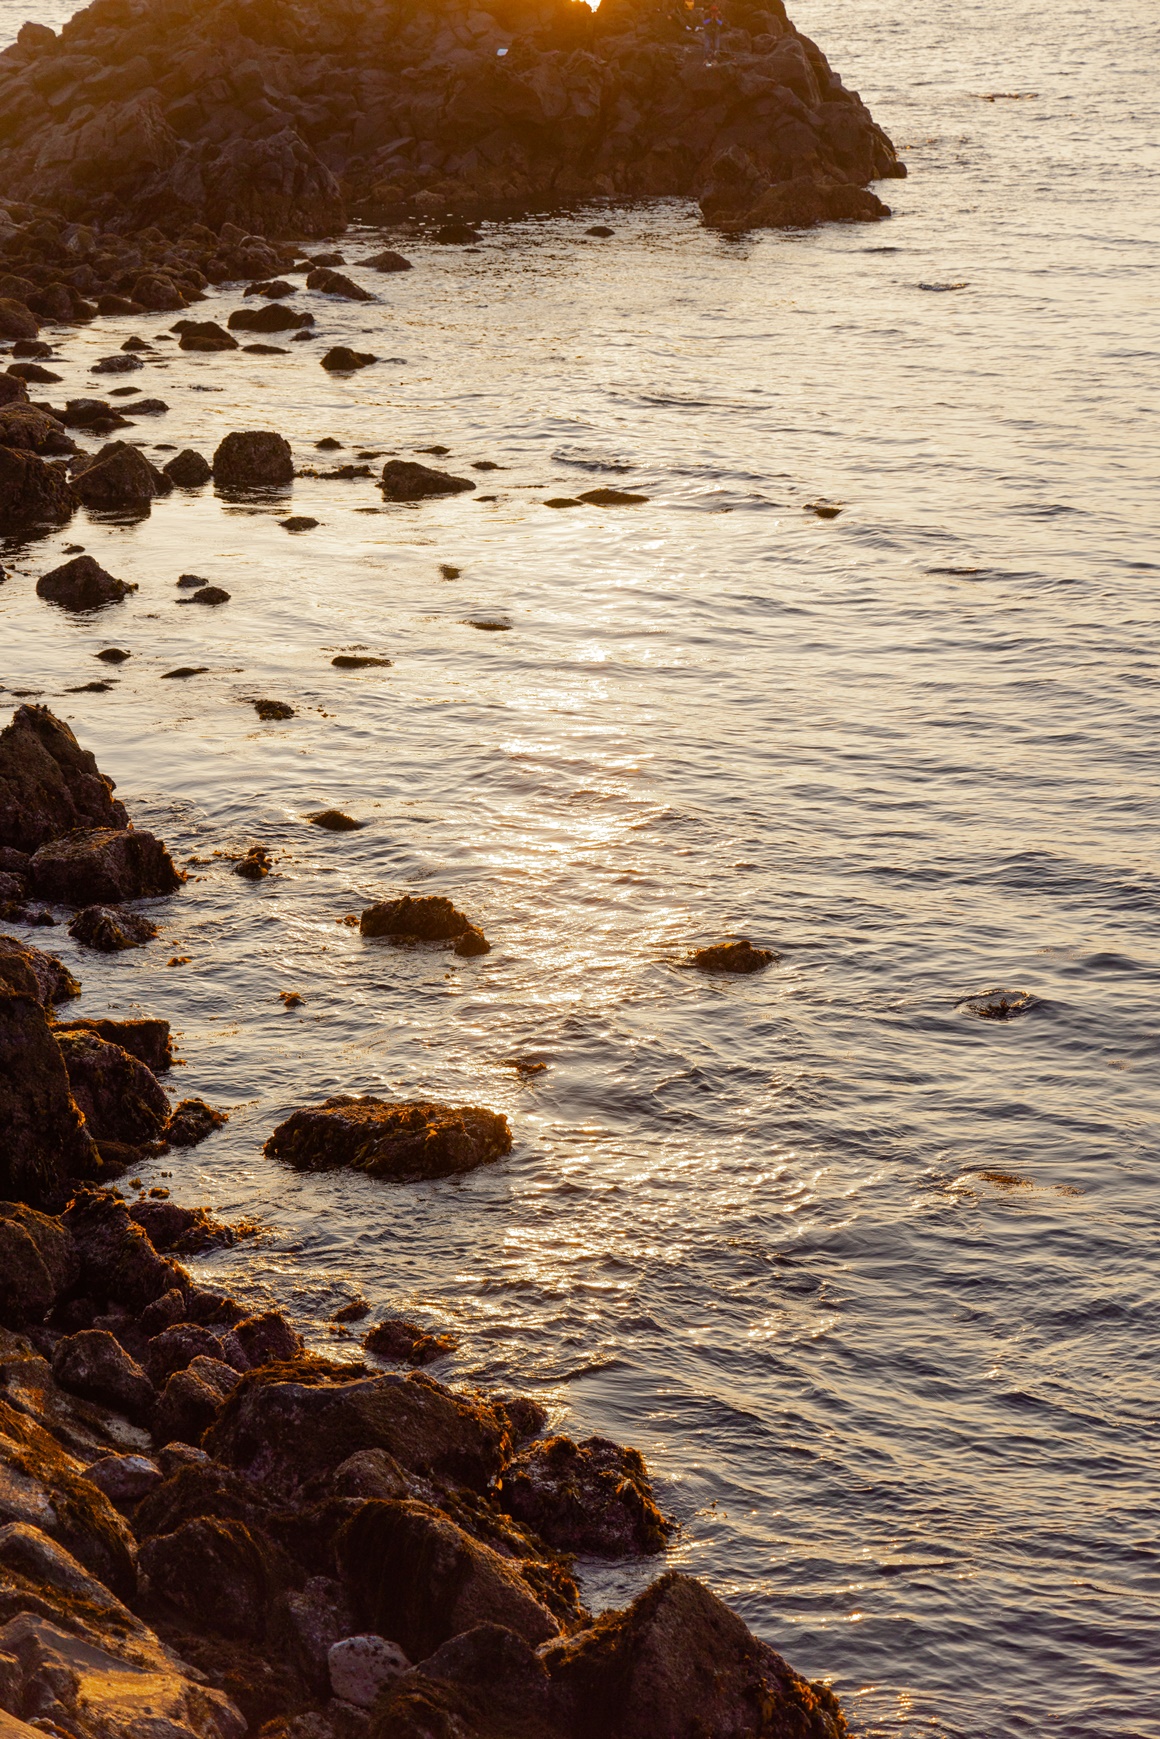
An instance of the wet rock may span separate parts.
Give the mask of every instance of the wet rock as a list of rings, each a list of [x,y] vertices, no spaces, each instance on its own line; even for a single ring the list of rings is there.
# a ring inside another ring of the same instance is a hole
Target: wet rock
[[[267,334],[310,328],[314,323],[314,316],[306,311],[300,312],[275,303],[261,308],[244,308],[236,310],[229,316],[227,324],[230,330],[240,330]]]
[[[140,1551],[141,1568],[149,1576],[151,1587],[198,1627],[263,1641],[267,1632],[267,1618],[288,1578],[283,1557],[260,1532],[238,1521],[199,1516],[170,1533],[145,1540]]]
[[[159,1465],[147,1456],[135,1454],[110,1454],[85,1467],[85,1477],[91,1481],[117,1506],[134,1504],[162,1483],[163,1475]]]
[[[62,1292],[76,1279],[77,1259],[70,1236],[57,1220],[25,1205],[0,1201],[0,1322],[15,1329],[42,1322]]]
[[[207,673],[207,667],[201,667],[181,666],[162,674],[161,680],[172,679],[185,679]]]
[[[172,1067],[173,1057],[169,1021],[154,1017],[116,1018],[90,1017],[56,1023],[57,1033],[84,1031],[92,1032],[105,1041],[118,1045],[142,1062],[156,1075]]]
[[[175,486],[182,488],[197,488],[209,481],[213,473],[209,462],[201,455],[190,449],[185,449],[167,462],[163,469],[165,474]]]
[[[35,340],[40,328],[38,318],[24,304],[9,297],[0,297],[0,340]]]
[[[582,505],[580,498],[562,497],[554,497],[545,500],[544,505],[553,509],[566,509]]]
[[[223,588],[212,585],[206,585],[191,593],[190,597],[177,600],[182,604],[194,604],[210,607],[216,607],[230,601],[231,594]]]
[[[435,232],[433,239],[438,243],[446,245],[466,245],[482,240],[481,232],[472,224],[454,222],[441,225]]]
[[[268,299],[279,299],[293,294],[296,286],[285,280],[267,280],[248,284],[244,292],[245,296],[260,295]]]
[[[393,661],[387,658],[353,654],[339,654],[332,658],[331,663],[334,668],[345,669],[388,668],[392,667]]]
[[[14,992],[0,979],[0,1128],[5,1132],[0,1147],[0,1199],[20,1202],[51,1212],[65,1205],[73,1178],[97,1174],[100,1164],[95,1145],[74,1099],[61,1052],[38,998]]]
[[[0,1461],[6,1476],[0,1483],[0,1531],[7,1524],[22,1524],[41,1531],[60,1545],[120,1600],[132,1599],[136,1586],[135,1546],[130,1530],[102,1492],[80,1474],[77,1463],[37,1421],[0,1396]]]
[[[169,1102],[164,1090],[144,1063],[119,1046],[111,1043],[89,1031],[60,1032],[58,1041],[76,1104],[84,1115],[87,1128],[98,1142],[107,1141],[136,1145],[160,1139],[169,1118]]]
[[[256,881],[263,879],[268,876],[272,867],[272,860],[266,848],[260,845],[253,845],[247,852],[234,866],[234,873],[245,879]]]
[[[404,942],[453,941],[455,953],[467,957],[488,953],[491,945],[478,927],[474,925],[445,897],[404,895],[394,900],[378,903],[364,910],[360,919],[360,935],[370,938],[386,936]]]
[[[250,704],[254,707],[260,719],[265,722],[286,720],[295,716],[295,709],[287,703],[277,700],[260,698],[251,700]]]
[[[329,350],[321,361],[321,366],[329,372],[353,372],[371,365],[379,359],[375,354],[357,352],[345,346],[336,346]]]
[[[333,1695],[360,1708],[372,1708],[382,1688],[411,1667],[410,1662],[399,1646],[378,1635],[350,1636],[335,1643],[328,1652],[328,1661],[330,1684]]]
[[[182,1148],[197,1145],[228,1121],[228,1113],[215,1109],[199,1098],[192,1097],[181,1100],[174,1108],[165,1132],[165,1138],[170,1146]]]
[[[0,935],[0,984],[17,993],[30,996],[45,1009],[81,994],[81,985],[58,959],[9,935]]]
[[[163,1388],[171,1376],[190,1367],[194,1361],[203,1358],[221,1360],[223,1351],[221,1333],[203,1325],[181,1320],[152,1336],[144,1350],[143,1361],[151,1381],[159,1388]],[[142,1218],[137,1218],[137,1210],[155,1206],[164,1208],[168,1203],[136,1203],[130,1214],[136,1224],[142,1224]],[[243,1356],[237,1361],[244,1369],[247,1362]],[[148,1225],[144,1224],[142,1228],[148,1232]]]
[[[72,477],[73,489],[79,500],[88,507],[107,510],[143,508],[172,487],[172,483],[154,468],[138,448],[125,442],[114,442],[106,445],[95,455],[74,466]],[[93,568],[97,566],[91,557],[79,557]]]
[[[503,1413],[508,1422],[512,1442],[518,1444],[541,1435],[547,1423],[548,1415],[546,1409],[532,1398],[524,1395],[497,1399],[495,1404]]]
[[[146,1374],[109,1332],[94,1328],[63,1337],[54,1348],[52,1362],[53,1375],[59,1384],[71,1392],[122,1411],[131,1419],[141,1422],[150,1417],[155,1399],[153,1386]]]
[[[272,1310],[237,1323],[233,1332],[252,1366],[291,1361],[298,1358],[304,1350],[304,1341],[280,1311]]]
[[[891,208],[868,189],[843,182],[831,184],[805,175],[772,185],[751,204],[738,209],[730,194],[722,201],[721,196],[708,195],[700,203],[706,223],[726,232],[734,233],[757,228],[811,228],[827,222],[847,223],[877,221],[891,216]]]
[[[186,351],[201,352],[223,352],[239,349],[238,342],[223,328],[214,321],[200,322],[185,321],[180,323],[179,348]]]
[[[36,594],[70,611],[83,611],[97,609],[119,601],[138,589],[136,585],[113,577],[89,555],[80,555],[45,574],[37,581]]]
[[[306,288],[344,299],[359,301],[369,301],[375,299],[371,292],[364,289],[344,274],[328,267],[316,267],[306,277]]]
[[[401,1318],[389,1318],[376,1323],[364,1336],[362,1344],[366,1350],[391,1361],[419,1367],[426,1366],[456,1349],[459,1341],[451,1334],[430,1334],[418,1325]]]
[[[334,808],[309,814],[306,818],[310,824],[329,832],[346,832],[360,829],[365,824]]]
[[[501,1497],[503,1508],[559,1550],[612,1557],[625,1557],[661,1551],[674,1526],[661,1513],[654,1500],[645,1465],[638,1452],[595,1436],[579,1444],[562,1435],[536,1442],[516,1456],[504,1473]]]
[[[0,407],[0,446],[29,452],[44,456],[62,456],[76,454],[76,444],[66,433],[60,420],[49,412],[35,406],[16,402]]]
[[[63,377],[35,362],[19,362],[10,365],[5,372],[27,383],[58,383]]]
[[[174,1289],[188,1296],[191,1285],[188,1275],[174,1262],[157,1254],[144,1231],[132,1222],[125,1204],[106,1192],[84,1187],[77,1189],[62,1220],[73,1239],[80,1267],[79,1285],[85,1294],[102,1305],[119,1306],[137,1316]]]
[[[81,748],[70,728],[45,707],[24,705],[19,708],[0,736],[0,845],[33,854],[40,845],[76,828],[127,828],[128,818],[123,805],[113,797],[114,782],[100,772],[92,753]]]
[[[360,1451],[383,1450],[405,1469],[457,1481],[475,1491],[484,1491],[500,1469],[508,1444],[506,1423],[487,1402],[455,1394],[421,1373],[334,1380],[304,1372],[304,1381],[288,1380],[285,1369],[273,1367],[248,1373],[229,1398],[204,1448],[220,1461],[272,1489],[290,1491],[345,1464]]]
[[[395,459],[388,461],[384,467],[380,485],[385,498],[394,501],[409,501],[455,494],[476,489],[475,483],[415,462]]]
[[[716,944],[695,951],[690,958],[690,964],[699,970],[710,973],[750,974],[762,970],[780,959],[776,951],[752,946],[745,938],[730,942]]]
[[[233,432],[224,438],[215,451],[213,462],[213,474],[215,485],[239,488],[258,488],[279,487],[293,482],[294,468],[290,445],[282,435],[268,431]]]
[[[212,1249],[229,1248],[236,1244],[237,1236],[231,1227],[216,1219],[205,1207],[189,1208],[167,1200],[141,1199],[129,1209],[131,1219],[145,1230],[158,1253],[186,1256],[202,1253]]]
[[[604,238],[611,237],[615,232],[608,225],[598,224],[587,228],[585,234],[592,237]]]
[[[339,1530],[335,1554],[352,1594],[356,1611],[370,1630],[397,1641],[412,1658],[422,1659],[449,1638],[483,1623],[501,1624],[534,1647],[558,1633],[557,1622],[535,1598],[513,1562],[470,1536],[448,1519],[418,1502],[370,1500]]]
[[[391,273],[412,270],[412,262],[396,251],[387,249],[357,263],[363,267],[370,268],[382,273]]]
[[[579,1739],[691,1739],[698,1734],[713,1734],[715,1739],[747,1739],[758,1734],[798,1739],[844,1739],[846,1728],[837,1699],[827,1686],[802,1680],[773,1649],[753,1636],[742,1621],[697,1580],[671,1571],[654,1583],[627,1610],[606,1612],[588,1629],[548,1645],[540,1655],[563,1707],[572,1709],[572,1729]]]
[[[95,905],[85,907],[77,913],[68,926],[69,934],[80,943],[99,951],[109,953],[122,951],[142,946],[157,936],[159,928],[143,915],[117,911],[107,906]]]
[[[278,522],[282,528],[292,532],[299,532],[314,529],[321,523],[316,519],[309,516],[292,516]]]
[[[650,498],[644,495],[611,488],[598,488],[580,493],[579,500],[590,505],[605,506],[632,505],[647,502]]]
[[[69,479],[62,469],[47,462],[33,452],[0,445],[0,533],[13,531],[19,528],[61,523],[71,516],[76,504]]]
[[[126,661],[131,657],[131,653],[123,649],[114,647],[103,649],[96,654],[97,658],[106,663],[118,665]]]
[[[977,1018],[992,1021],[1008,1021],[1018,1018],[1035,1005],[1036,999],[1026,991],[993,989],[961,999],[956,1005],[958,1009]]]
[[[91,367],[90,372],[97,374],[121,374],[138,370],[144,367],[141,357],[131,354],[118,353],[103,358]]]
[[[267,1157],[280,1159],[299,1170],[325,1170],[341,1167],[399,1181],[458,1175],[496,1160],[511,1151],[512,1139],[506,1117],[480,1107],[448,1105],[421,1101],[391,1102],[369,1097],[334,1096],[320,1107],[296,1111],[275,1129],[263,1148]]]
[[[184,878],[176,871],[165,845],[145,829],[97,828],[73,832],[64,838],[48,841],[33,854],[29,868],[31,883],[38,898],[80,906],[113,904],[175,892]]]

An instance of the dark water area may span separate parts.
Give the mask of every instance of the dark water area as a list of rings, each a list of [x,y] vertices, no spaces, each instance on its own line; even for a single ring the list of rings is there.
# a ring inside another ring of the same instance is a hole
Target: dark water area
[[[287,533],[288,504],[175,495],[136,525],[85,516],[41,543],[1,548],[4,710],[30,694],[55,708],[192,872],[149,949],[107,958],[40,931],[85,982],[76,1012],[165,1014],[181,1035],[175,1088],[232,1109],[224,1131],[141,1175],[183,1200],[262,1220],[268,1237],[200,1264],[240,1293],[281,1303],[318,1348],[341,1348],[328,1319],[354,1293],[460,1336],[438,1377],[536,1393],[571,1435],[599,1432],[640,1446],[681,1529],[664,1561],[703,1576],[802,1671],[832,1678],[861,1736],[1142,1738],[1160,1733],[1157,1493],[1160,969],[1158,602],[1158,14],[1142,4],[904,8],[815,0],[793,11],[904,151],[912,179],[883,185],[890,223],[722,241],[678,201],[603,214],[615,236],[587,238],[592,211],[488,227],[475,251],[406,238],[415,271],[388,279],[350,268],[381,300],[359,305],[303,294],[323,337],[278,356],[160,354],[133,382],[173,407],[128,434],[208,452],[230,428],[280,428],[309,465],[320,437],[404,458],[438,443],[475,494],[385,509],[372,482],[298,481],[291,501],[318,529]],[[473,1101],[507,1112],[514,1154],[465,1179],[399,1188],[348,1175],[295,1176],[262,1156],[262,1141],[290,1109],[340,1090]],[[336,919],[397,891],[447,893],[487,930],[494,952],[475,961],[364,942]],[[34,581],[75,541],[140,590],[125,605],[73,620],[35,598]],[[86,389],[95,359],[173,324],[159,315],[60,331],[58,401]],[[706,979],[682,966],[690,948],[735,933],[780,950],[781,964],[749,979]],[[660,1566],[582,1565],[593,1604],[630,1597]],[[331,341],[399,359],[338,380],[317,366]],[[603,483],[648,495],[634,508],[544,507]],[[261,841],[278,861],[268,882],[243,883],[223,856]],[[230,590],[216,611],[178,605],[186,570]],[[996,990],[1029,998],[1017,1019],[983,1020],[967,1000]],[[302,818],[333,804],[368,825],[328,836]],[[354,648],[393,659],[391,669],[336,671],[331,657]],[[260,725],[251,697],[288,700],[294,719]],[[349,262],[396,236],[343,237]],[[198,317],[224,318],[241,294],[215,292]],[[28,8],[0,0],[0,30],[10,37]],[[133,657],[112,673],[93,654],[113,644]]]

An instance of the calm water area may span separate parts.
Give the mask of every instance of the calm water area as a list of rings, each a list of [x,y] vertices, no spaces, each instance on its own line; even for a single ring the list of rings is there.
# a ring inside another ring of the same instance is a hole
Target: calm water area
[[[62,715],[192,874],[148,949],[106,958],[42,930],[85,983],[76,1012],[167,1015],[186,1061],[169,1081],[232,1111],[220,1134],[142,1175],[182,1200],[261,1220],[267,1236],[198,1265],[245,1296],[279,1303],[319,1348],[342,1350],[328,1319],[352,1295],[460,1336],[436,1376],[539,1395],[561,1428],[640,1446],[681,1529],[664,1561],[704,1577],[801,1670],[833,1679],[860,1736],[1152,1739],[1159,1734],[1160,910],[1158,767],[1160,164],[1155,105],[1160,15],[1141,0],[888,8],[878,0],[807,0],[792,10],[904,151],[911,179],[879,188],[896,212],[885,224],[721,240],[682,202],[488,226],[474,250],[369,233],[338,243],[352,263],[389,240],[416,263],[394,278],[350,268],[379,298],[361,306],[302,293],[322,336],[277,356],[184,354],[165,342],[133,382],[172,406],[128,435],[208,452],[231,428],[279,428],[309,465],[320,437],[404,458],[437,444],[478,489],[451,500],[385,508],[373,482],[297,481],[291,509],[321,522],[307,534],[282,529],[289,504],[175,495],[134,525],[84,516],[37,544],[0,547],[3,711],[34,695]],[[340,1090],[477,1102],[506,1112],[516,1139],[510,1159],[459,1180],[401,1187],[343,1174],[296,1176],[263,1157],[262,1142],[287,1111]],[[364,942],[336,919],[400,891],[450,894],[495,944],[475,961]],[[140,591],[97,617],[70,618],[34,597],[34,582],[75,541]],[[174,316],[59,330],[58,401],[94,388],[91,363]],[[752,979],[706,978],[683,967],[690,948],[735,933],[780,950],[781,963]],[[581,1566],[593,1605],[631,1598],[657,1562]],[[347,380],[322,373],[321,348],[342,341],[389,359]],[[979,1020],[962,999],[1001,988],[1031,999],[1018,1020]],[[543,506],[605,483],[649,496],[632,509]],[[193,570],[232,593],[224,608],[181,607],[177,576]],[[260,841],[278,861],[263,884],[236,878],[226,856]],[[302,818],[333,805],[367,825],[329,836]],[[331,657],[355,648],[394,660],[389,670],[338,671]],[[252,697],[288,700],[293,720],[259,724]],[[29,4],[0,0],[0,37],[11,38]],[[214,293],[197,316],[225,319],[241,289]],[[113,644],[133,655],[112,673],[93,654]]]

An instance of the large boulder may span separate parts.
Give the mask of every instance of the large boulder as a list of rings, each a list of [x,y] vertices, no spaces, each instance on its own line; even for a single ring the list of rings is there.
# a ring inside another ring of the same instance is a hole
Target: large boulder
[[[0,533],[67,521],[75,509],[76,501],[68,476],[61,467],[47,462],[32,451],[0,445]]]
[[[58,959],[10,935],[0,935],[0,978],[12,991],[31,996],[45,1008],[81,994],[81,985]]]
[[[76,612],[95,610],[120,601],[138,589],[135,583],[123,581],[111,575],[90,555],[82,554],[48,572],[37,581],[36,590],[37,595],[65,609]]]
[[[13,992],[0,980],[0,1176],[0,1200],[23,1202],[40,1209],[57,1210],[67,1201],[71,1179],[99,1174],[99,1154],[73,1097],[64,1061],[39,999]]]
[[[107,444],[80,465],[73,468],[72,479],[75,494],[85,506],[101,509],[141,509],[173,487],[171,482],[156,470],[137,447],[122,441]]]
[[[656,1505],[644,1461],[637,1451],[595,1436],[578,1444],[563,1435],[535,1442],[519,1453],[505,1469],[500,1500],[505,1510],[559,1550],[614,1557],[660,1552],[673,1528]]]
[[[386,500],[401,502],[450,495],[476,489],[474,482],[413,461],[395,459],[386,461],[381,477],[380,487]]]
[[[170,1107],[167,1095],[146,1065],[123,1048],[98,1036],[95,1032],[81,1030],[60,1033],[57,1040],[66,1067],[73,1096],[85,1119],[87,1128],[96,1141],[137,1145],[160,1139],[168,1120]]]
[[[151,1537],[142,1544],[140,1562],[154,1592],[164,1597],[197,1627],[263,1641],[292,1576],[286,1559],[258,1527],[235,1520],[203,1516],[190,1520],[171,1533]]]
[[[176,869],[164,844],[148,831],[131,828],[89,828],[50,840],[34,853],[28,866],[32,887],[39,898],[79,906],[107,905],[173,893],[184,879]]]
[[[298,1110],[275,1129],[265,1144],[264,1152],[300,1170],[350,1169],[398,1181],[435,1178],[463,1173],[510,1153],[513,1139],[505,1116],[477,1106],[452,1106],[428,1102],[395,1102],[335,1095],[320,1107]]]
[[[422,1659],[449,1638],[483,1623],[499,1623],[535,1647],[558,1633],[558,1623],[535,1598],[514,1562],[468,1535],[448,1519],[420,1502],[369,1500],[340,1528],[335,1553],[353,1598],[356,1613],[371,1631],[397,1642],[411,1658]]]
[[[229,488],[260,488],[281,487],[293,482],[294,468],[291,448],[285,437],[270,431],[232,432],[222,440],[215,451],[213,462],[213,475],[215,484]]]
[[[43,706],[22,705],[0,736],[0,845],[31,853],[44,843],[78,828],[125,829],[129,819],[122,803],[113,797],[114,782],[99,771],[93,754],[81,748],[70,728]]]
[[[54,1377],[62,1387],[85,1398],[103,1403],[124,1413],[131,1419],[145,1421],[151,1413],[155,1400],[154,1389],[147,1375],[113,1335],[106,1330],[92,1328],[62,1337],[53,1350],[52,1365]]]

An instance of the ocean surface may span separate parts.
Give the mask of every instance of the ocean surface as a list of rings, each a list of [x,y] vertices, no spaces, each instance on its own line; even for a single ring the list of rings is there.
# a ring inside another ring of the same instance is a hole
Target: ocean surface
[[[136,525],[85,517],[37,544],[2,548],[3,711],[32,696],[55,708],[192,874],[148,949],[106,958],[40,930],[85,982],[76,1011],[169,1016],[185,1060],[169,1082],[231,1110],[229,1126],[199,1148],[158,1161],[143,1182],[267,1227],[263,1240],[200,1262],[207,1276],[287,1309],[317,1347],[342,1351],[329,1318],[352,1295],[460,1337],[436,1376],[539,1395],[561,1428],[639,1445],[681,1530],[663,1561],[581,1567],[594,1605],[628,1599],[667,1562],[704,1577],[802,1671],[832,1679],[860,1736],[1149,1739],[1160,1733],[1158,1445],[1160,1067],[1158,289],[1157,9],[1142,3],[885,6],[878,0],[807,0],[793,11],[904,151],[911,179],[882,185],[892,222],[723,241],[679,201],[489,226],[475,249],[354,233],[338,244],[355,263],[387,239],[416,262],[406,276],[353,271],[380,299],[364,306],[303,294],[323,336],[277,356],[185,356],[167,342],[133,383],[172,405],[129,435],[208,452],[231,428],[279,428],[309,465],[320,437],[406,458],[437,444],[478,489],[451,500],[385,508],[373,482],[298,481],[291,509],[321,522],[306,534],[282,529],[289,505],[175,496]],[[299,1176],[262,1157],[263,1140],[288,1111],[341,1090],[478,1102],[506,1112],[516,1137],[511,1158],[460,1180],[401,1187],[342,1174]],[[404,890],[452,895],[495,944],[475,961],[363,942],[341,917]],[[73,542],[141,589],[126,604],[76,620],[35,599],[34,582]],[[162,315],[60,331],[58,402],[85,389],[94,360],[173,323]],[[780,951],[780,963],[754,978],[706,978],[683,965],[691,948],[735,934]],[[328,341],[388,359],[346,381],[317,366]],[[649,496],[634,508],[545,507],[605,483]],[[260,885],[236,878],[229,857],[260,841],[278,861]],[[982,1020],[964,1000],[999,991],[1029,999],[1019,1019]],[[232,593],[219,610],[179,604],[187,570]],[[349,648],[391,658],[391,668],[343,673],[330,659]],[[367,825],[331,836],[303,818],[333,805]],[[263,726],[251,698],[287,700],[295,718]],[[239,292],[213,295],[199,317],[226,317]],[[93,655],[114,644],[133,656],[113,672]],[[28,9],[0,0],[5,40]]]

